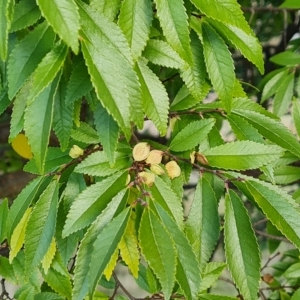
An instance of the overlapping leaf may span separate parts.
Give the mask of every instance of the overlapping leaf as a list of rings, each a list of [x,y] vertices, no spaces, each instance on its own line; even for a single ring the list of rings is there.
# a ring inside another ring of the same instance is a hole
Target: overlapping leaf
[[[90,5],[94,7],[100,12],[108,18],[109,20],[114,21],[116,17],[121,6],[121,0],[91,0],[90,3]]]
[[[8,215],[8,201],[9,200],[5,199],[1,202],[0,207],[0,243],[2,243],[4,239],[5,239],[7,234],[6,231],[6,223]]]
[[[37,3],[44,17],[54,30],[67,45],[76,53],[78,52],[78,31],[80,26],[79,23],[79,19],[78,10],[74,1],[72,0],[56,0],[52,1],[44,0],[37,0]]]
[[[224,228],[225,240],[225,253],[228,267],[237,286],[245,300],[249,300],[256,299],[259,286],[260,274],[260,254],[256,238],[254,234],[248,214],[241,200],[236,193],[231,190],[230,189],[225,198],[225,224]]]
[[[207,150],[203,153],[208,161],[208,165],[219,168],[240,170],[253,169],[258,168],[278,159],[284,153],[280,147],[273,145],[266,145],[250,141],[237,141],[235,142],[229,143],[212,148]]]
[[[0,42],[1,40],[0,47],[0,59],[4,61],[6,60],[8,48],[8,36],[12,15],[12,11],[14,2],[9,0],[2,0],[0,4]]]
[[[294,100],[293,103],[292,115],[294,123],[298,136],[300,136],[300,101],[298,100]]]
[[[125,0],[122,4],[119,17],[119,25],[123,32],[128,42],[131,49],[132,55],[135,61],[140,55],[145,46],[149,36],[152,19],[152,6],[150,1],[144,0],[137,1],[135,0]]]

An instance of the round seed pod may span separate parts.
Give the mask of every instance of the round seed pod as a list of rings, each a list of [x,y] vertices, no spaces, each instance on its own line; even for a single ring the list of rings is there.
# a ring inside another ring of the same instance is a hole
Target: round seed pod
[[[176,177],[180,176],[181,172],[181,170],[179,166],[176,161],[169,161],[165,166],[166,169],[169,177],[172,179]]]
[[[141,161],[146,160],[150,153],[150,146],[149,144],[145,142],[141,142],[141,143],[136,144],[133,149],[133,157],[135,161]]]

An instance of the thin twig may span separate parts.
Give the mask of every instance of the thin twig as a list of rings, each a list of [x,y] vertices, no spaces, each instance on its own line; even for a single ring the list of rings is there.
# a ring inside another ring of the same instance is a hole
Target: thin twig
[[[280,255],[280,252],[275,253],[273,256],[272,256],[268,258],[268,259],[264,265],[261,269],[261,273],[265,268],[267,268],[270,262],[279,255]]]
[[[267,218],[263,218],[265,219],[262,219],[258,221],[253,223],[252,226],[257,226],[263,223],[265,223],[269,220]]]
[[[123,291],[129,298],[129,299],[133,300],[137,300],[137,298],[136,298],[130,294],[127,290],[119,280],[115,273],[112,274],[114,275],[112,275],[116,282],[116,283]]]
[[[285,242],[289,242],[289,240],[288,240],[284,237],[277,236],[266,233],[262,231],[256,230],[254,231],[259,235],[266,237],[270,239],[281,241]]]

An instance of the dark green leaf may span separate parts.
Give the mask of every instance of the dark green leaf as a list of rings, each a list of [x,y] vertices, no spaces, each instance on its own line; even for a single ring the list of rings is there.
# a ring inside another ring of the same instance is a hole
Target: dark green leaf
[[[6,223],[8,215],[8,201],[9,200],[5,199],[0,203],[0,244],[2,243],[4,239],[6,239],[7,236],[6,231]]]
[[[296,66],[300,64],[300,55],[297,53],[289,51],[285,51],[271,57],[270,60],[271,61],[276,64],[284,66],[288,65],[292,66]]]

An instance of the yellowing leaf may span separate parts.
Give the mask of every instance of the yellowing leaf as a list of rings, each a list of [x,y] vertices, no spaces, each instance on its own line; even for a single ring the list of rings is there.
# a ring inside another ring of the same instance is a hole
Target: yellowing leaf
[[[131,214],[131,217],[129,221],[125,230],[125,232],[118,246],[119,247],[122,258],[132,273],[132,275],[136,278],[138,277],[139,265],[139,252],[137,246],[138,243],[136,235],[134,219],[135,215]]]
[[[31,159],[33,156],[32,154],[30,145],[28,144],[28,140],[26,136],[23,134],[18,134],[14,140],[12,142],[12,147],[16,153],[17,153],[21,156],[27,159]]]
[[[25,231],[29,216],[32,210],[32,206],[25,211],[25,212],[23,216],[18,224],[15,228],[12,235],[10,243],[10,247],[9,262],[11,263],[14,258],[17,255],[23,244],[25,239]]]
[[[118,256],[118,249],[116,249],[112,256],[103,273],[106,277],[108,281],[109,281],[112,275],[113,271],[115,268],[117,262]]]
[[[42,261],[42,266],[45,273],[46,275],[50,267],[56,252],[56,242],[54,236],[47,252],[44,257]]]

